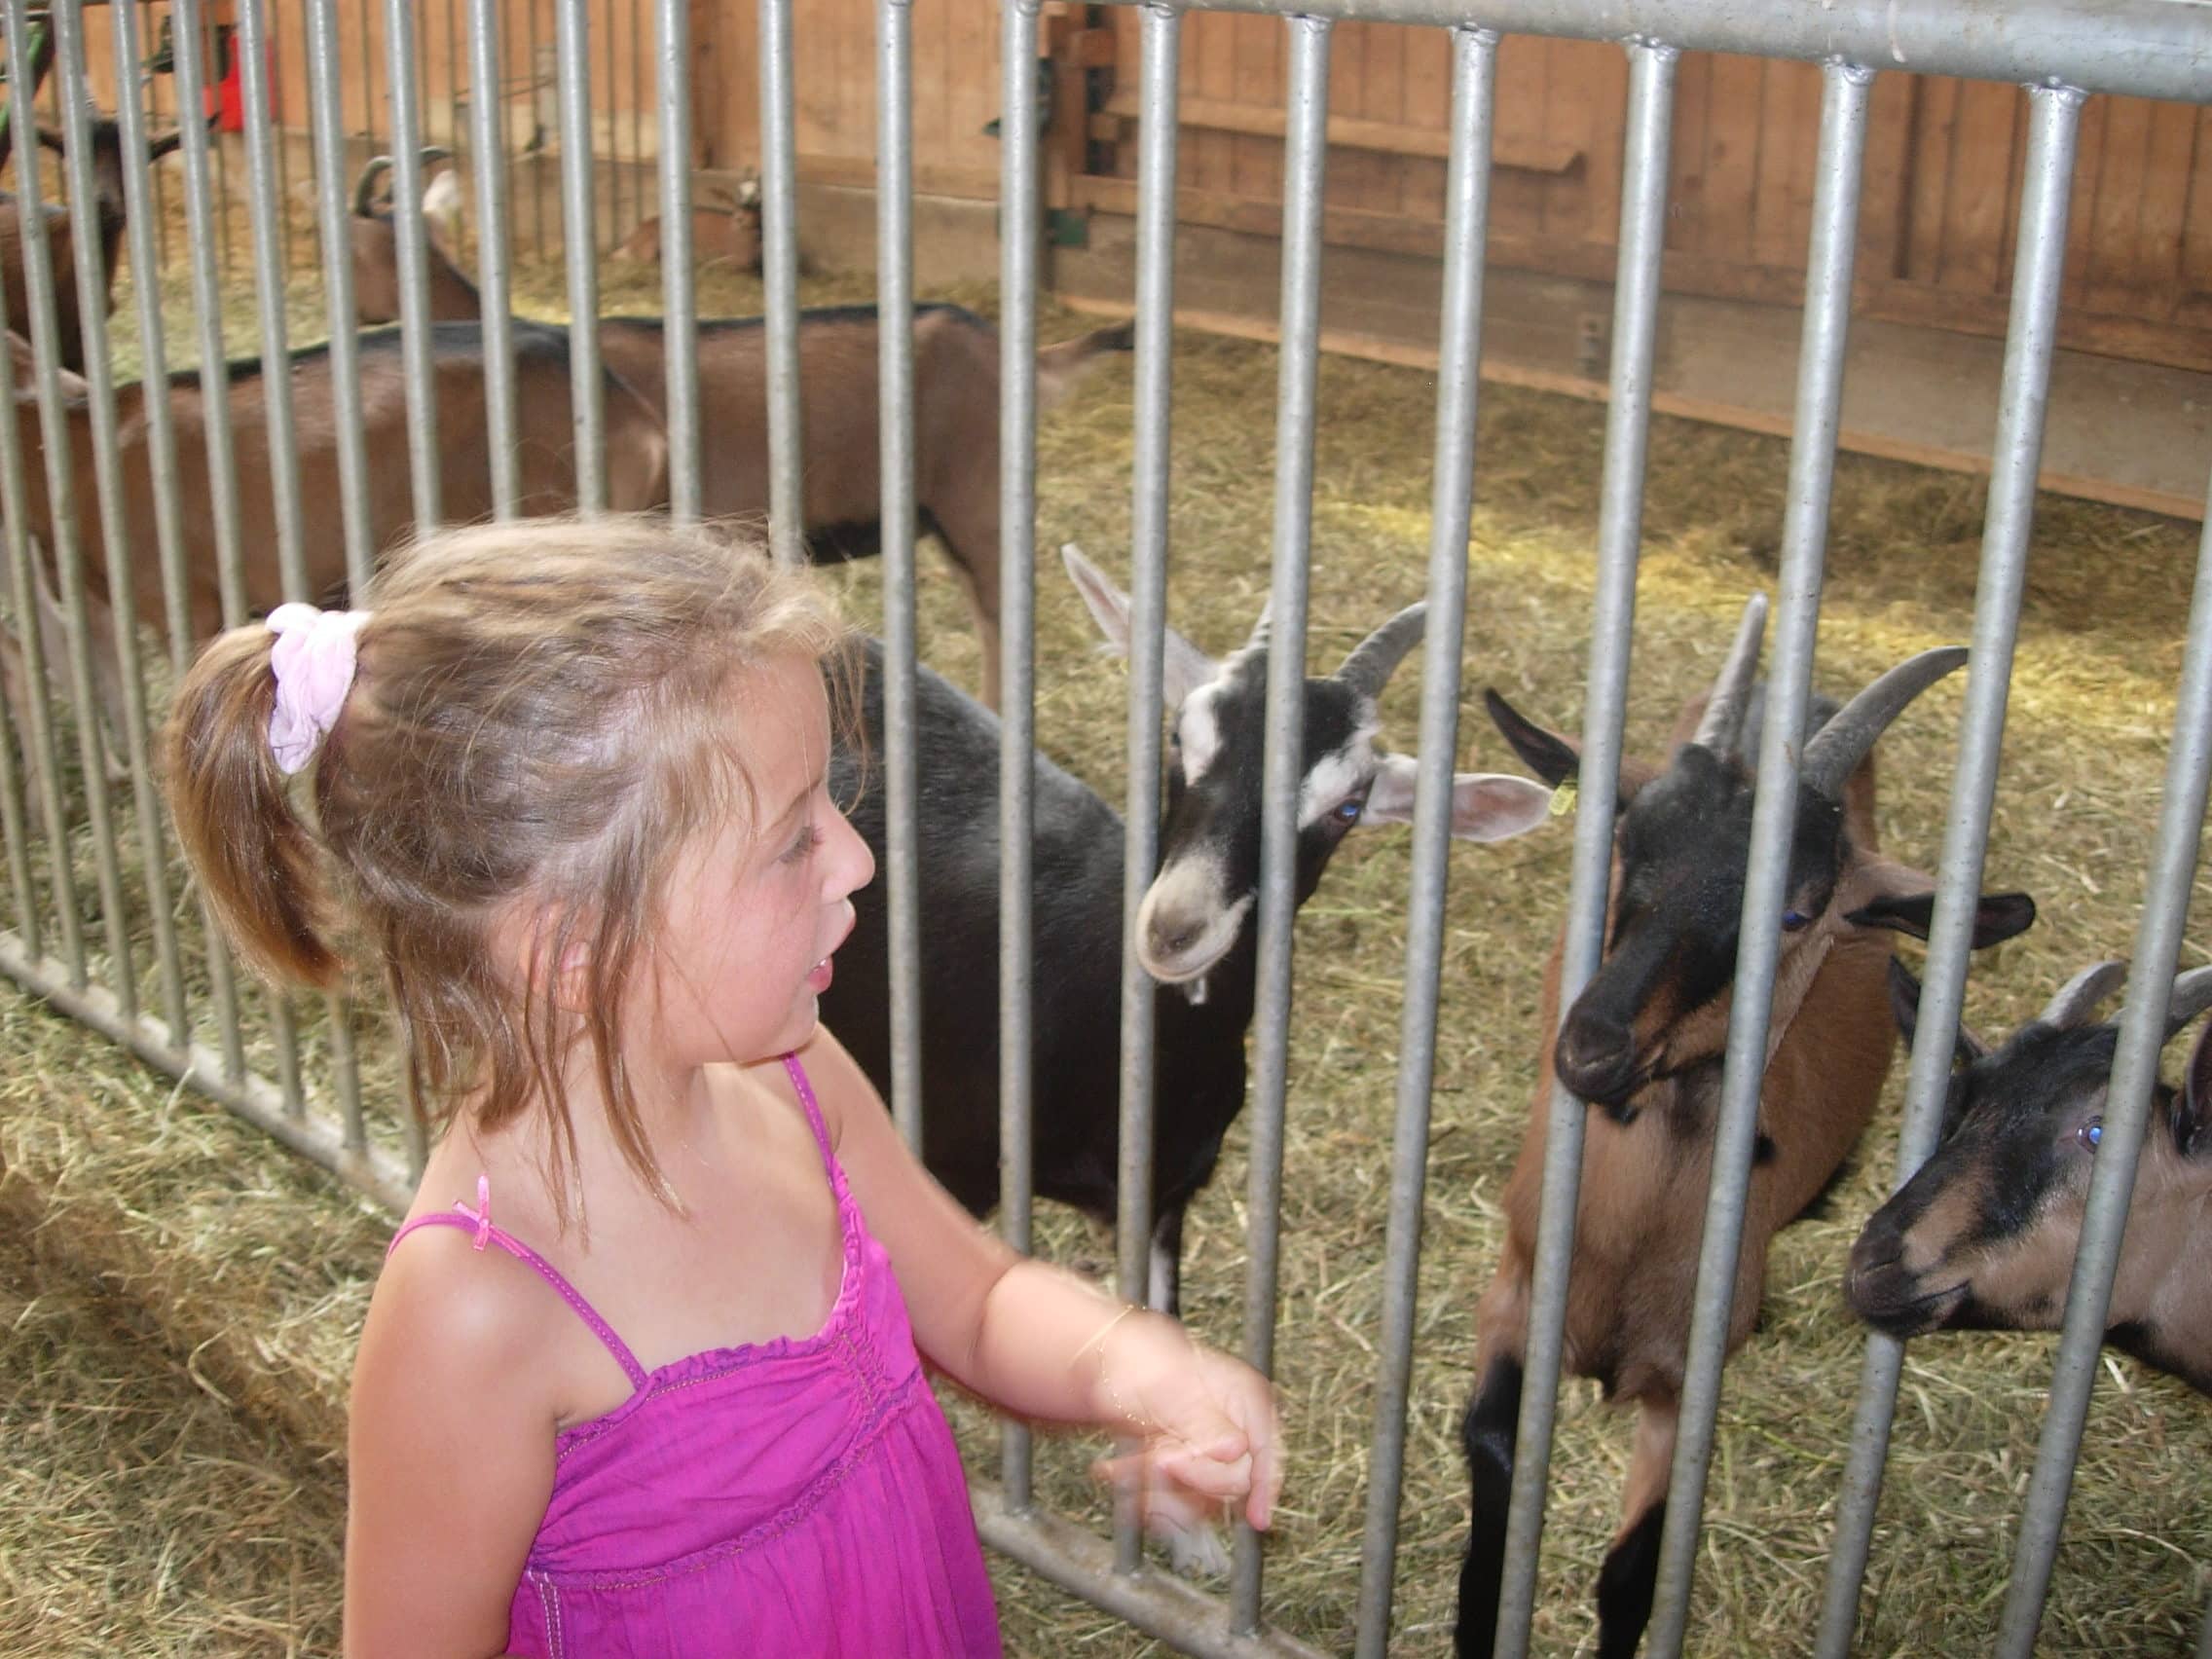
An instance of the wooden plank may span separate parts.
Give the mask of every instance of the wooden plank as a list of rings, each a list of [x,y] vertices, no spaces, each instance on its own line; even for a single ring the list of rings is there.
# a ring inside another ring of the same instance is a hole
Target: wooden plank
[[[2150,106],[2151,131],[2143,176],[2132,285],[2136,296],[2132,309],[2143,314],[2171,319],[2182,298],[2182,239],[2189,203],[2198,113],[2194,107],[2156,102]]]
[[[1911,148],[1915,82],[1910,77],[1895,74],[1877,75],[1870,92],[1857,265],[1862,278],[1901,277],[1904,242],[1907,233],[1912,168],[1918,165]]]
[[[2206,505],[2201,496],[2173,494],[2046,469],[2039,475],[2039,489],[2186,519],[2203,519]],[[1849,452],[1985,477],[1991,464],[1989,457],[1899,439],[1881,432],[1844,426],[1837,434],[1838,447]],[[1792,435],[1790,415],[1654,388],[1649,401],[1654,412],[1781,437]],[[1319,349],[1338,354],[1435,373],[1439,355],[1432,348],[1325,326],[1319,333]],[[1610,394],[1607,383],[1497,360],[1486,351],[1479,367],[1483,380],[1604,402]],[[1178,307],[1173,314],[1176,326],[1223,336],[1280,346],[1280,330],[1274,322],[1254,316]],[[1122,302],[1064,294],[1059,302],[1076,313],[1117,318],[1133,315],[1133,308]]]
[[[1000,172],[994,169],[917,160],[914,165],[913,187],[916,194],[980,201],[996,201],[1000,191]],[[872,156],[855,156],[840,154],[809,154],[801,151],[794,160],[797,182],[874,190],[878,179],[876,159]],[[1093,184],[1118,184],[1123,181],[1093,180]]]
[[[1591,127],[1587,136],[1588,220],[1581,234],[1584,240],[1609,250],[1617,243],[1628,84],[1628,59],[1625,53],[1604,43],[1575,41],[1556,43],[1554,61],[1556,71],[1590,88]]]
[[[1391,157],[1424,157],[1441,161],[1449,156],[1449,129],[1336,114],[1333,105],[1326,131],[1331,148],[1373,152]],[[1219,132],[1257,135],[1279,141],[1287,130],[1287,114],[1282,106],[1187,96],[1178,102],[1179,123],[1183,132]],[[1501,168],[1554,174],[1567,172],[1584,158],[1577,147],[1537,137],[1508,143],[1501,135],[1493,145],[1493,165]],[[1115,92],[1100,113],[1128,124],[1138,120],[1138,93],[1132,89]],[[1449,61],[1445,62],[1442,94],[1449,108]],[[1260,195],[1259,190],[1238,186],[1238,194]],[[1249,84],[1256,89],[1260,78],[1255,71]]]
[[[1918,77],[1913,79],[1913,115],[1909,144],[1912,172],[1900,278],[1915,280],[1937,281],[1941,270],[1946,209],[1952,174],[1952,155],[1959,101],[1959,81],[1946,77]]]
[[[1225,102],[1234,100],[1235,82],[1236,17],[1229,14],[1186,14],[1182,25],[1184,57],[1197,71],[1196,85],[1186,85],[1186,94]],[[1179,141],[1180,152],[1191,157],[1194,183],[1202,189],[1227,190],[1235,186],[1235,155],[1233,138],[1223,132],[1185,133]]]
[[[1449,31],[1433,28],[1408,29],[1405,44],[1405,124],[1411,133],[1434,132],[1444,136],[1448,157],[1452,108],[1454,64],[1452,37]],[[1439,221],[1444,217],[1448,166],[1442,157],[1407,156],[1399,164],[1402,180],[1401,211],[1413,218]]]
[[[2004,85],[1969,81],[1956,87],[1957,104],[1948,163],[1945,215],[1936,280],[1972,292],[1995,293],[2005,283],[2009,270],[2009,246],[2005,234],[2006,203],[2017,193],[2010,187],[2016,163],[2012,145],[2017,90]]]
[[[1670,156],[1669,211],[1664,244],[1668,251],[1703,255],[1706,246],[1708,209],[1706,200],[1707,136],[1711,122],[1714,55],[1706,53],[1690,53],[1683,55],[1677,71],[1677,92]]]
[[[1764,144],[1765,64],[1759,58],[1716,54],[1712,58],[1703,163],[1703,225],[1699,251],[1710,257],[1751,263],[1752,256],[1752,222],[1762,165],[1769,163]]]
[[[1536,37],[1515,35],[1503,38],[1498,48],[1493,142],[1496,158],[1521,158],[1540,153],[1548,43]],[[1524,168],[1493,168],[1491,189],[1490,214],[1493,231],[1515,235],[1541,235],[1545,195],[1540,181]]]
[[[1274,116],[1274,132],[1249,127],[1231,129],[1239,134],[1230,144],[1232,188],[1240,194],[1279,199],[1283,153],[1279,137],[1284,97],[1285,31],[1279,20],[1267,16],[1235,15],[1235,73],[1232,109],[1239,115]]]
[[[2193,158],[2189,170],[2190,184],[2181,249],[2180,288],[2184,296],[2212,295],[2212,107],[2194,110]],[[2182,304],[2185,308],[2190,301],[2185,297]]]
[[[1807,64],[1768,62],[1765,71],[1759,138],[1760,160],[1753,203],[1750,257],[1753,262],[1778,269],[1803,270],[1811,218],[1811,188],[1817,166],[1822,87],[1820,70]]]
[[[952,37],[959,14],[992,16],[996,9],[977,6],[924,7],[907,6],[911,51],[911,125],[914,158],[918,163],[924,156],[940,161],[951,146],[949,97],[956,57]],[[866,78],[872,92],[875,76]]]
[[[2105,141],[2100,159],[2084,304],[2095,312],[2137,314],[2146,297],[2140,293],[2141,213],[2150,152],[2152,104],[2146,99],[2114,97],[2108,100]]]

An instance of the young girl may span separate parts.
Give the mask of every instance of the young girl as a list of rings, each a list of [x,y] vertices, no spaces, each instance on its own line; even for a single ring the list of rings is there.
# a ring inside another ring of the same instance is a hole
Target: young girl
[[[846,1655],[858,1659],[998,1652],[995,1613],[954,1446],[916,1355],[1010,1412],[1130,1435],[1140,1451],[1101,1470],[1211,1511],[1232,1500],[1264,1528],[1278,1489],[1276,1418],[1264,1380],[1156,1315],[1110,1304],[1067,1273],[1015,1256],[963,1213],[909,1156],[868,1082],[815,1015],[873,861],[826,791],[840,629],[818,586],[713,535],[629,519],[459,530],[393,556],[356,612],[288,605],[213,642],[183,683],[168,732],[168,792],[188,855],[228,933],[265,973],[321,987],[339,981],[341,926],[381,963],[403,1038],[410,1096],[443,1131],[372,1300],[353,1380],[345,1640],[350,1656]]]

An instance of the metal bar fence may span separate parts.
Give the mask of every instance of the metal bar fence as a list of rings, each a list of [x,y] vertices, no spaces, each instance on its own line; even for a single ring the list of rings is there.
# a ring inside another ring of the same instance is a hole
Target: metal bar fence
[[[1495,0],[1472,22],[1446,0],[1307,0],[1284,19],[1290,46],[1252,1135],[1246,1351],[1264,1371],[1274,1350],[1331,22],[1340,18],[1453,28],[1454,87],[1419,781],[1384,1278],[1382,1340],[1354,1639],[1357,1652],[1387,1650],[1442,946],[1496,66],[1501,32],[1624,42],[1631,63],[1613,363],[1562,1006],[1601,957],[1639,558],[1677,55],[1717,50],[1823,64],[1825,86],[1780,608],[1680,1440],[1674,1466],[1651,1651],[1683,1647],[1778,951],[1800,734],[1810,695],[1870,84],[1880,67],[2028,82],[2036,89],[1972,662],[1897,1174],[1901,1183],[1933,1148],[1995,791],[2056,322],[2079,109],[2085,91],[2212,102],[2212,18],[2169,0],[2114,0],[2092,21],[2063,0],[1835,0],[1817,10],[1752,12],[1727,0]],[[305,1090],[288,1012],[271,1004],[275,1088],[249,1071],[227,955],[210,943],[216,1052],[196,1043],[152,794],[145,691],[129,582],[109,584],[139,834],[138,866],[166,1019],[139,1009],[131,913],[100,753],[80,512],[71,474],[35,144],[20,146],[32,367],[53,504],[72,705],[106,960],[84,938],[55,734],[43,699],[15,737],[29,749],[62,960],[49,955],[12,737],[0,795],[17,931],[0,937],[0,971],[395,1207],[407,1201],[401,1167],[363,1124],[345,1009],[329,1009],[336,1124]],[[1134,911],[1157,857],[1169,497],[1176,104],[1183,10],[1144,4],[1135,375],[1120,1273],[1124,1295],[1151,1292],[1154,1032]],[[1018,1248],[1030,1241],[1039,0],[1004,0],[1001,412],[1002,1228]],[[2033,1644],[2062,1524],[2186,915],[2212,764],[2212,530],[2192,608],[2167,782],[2099,1160],[1998,1650],[2023,1656]],[[910,5],[878,0],[880,444],[889,705],[896,1109],[919,1144],[912,549],[915,533]],[[988,1542],[1193,1653],[1309,1653],[1264,1624],[1259,1540],[1245,1529],[1226,1602],[1146,1567],[1132,1515],[1109,1542],[1033,1507],[1029,1443],[1009,1429],[998,1487],[977,1483],[977,1522]],[[1561,1088],[1549,1103],[1549,1153],[1497,1632],[1497,1652],[1528,1652],[1562,1351],[1583,1104]],[[773,540],[779,558],[801,557],[799,352],[790,0],[761,0],[762,178]],[[349,581],[358,588],[375,553],[347,270],[337,0],[304,14]],[[298,434],[293,426],[263,0],[240,0],[254,278],[261,297],[266,432],[283,590],[306,592]],[[686,0],[655,0],[672,503],[681,518],[700,512]],[[499,516],[516,511],[511,230],[496,0],[468,0],[486,383]],[[585,0],[558,0],[557,52],[579,498],[601,501],[603,434],[594,275],[593,109]],[[225,398],[223,339],[204,127],[188,118],[182,150],[219,584],[226,624],[244,619],[238,455]],[[1849,1651],[1897,1391],[1899,1349],[1870,1338],[1817,1650]],[[439,516],[425,244],[419,217],[398,212],[403,354],[416,518]],[[76,243],[104,570],[124,568],[129,547],[95,241]],[[168,661],[180,668],[193,643],[180,563],[177,441],[159,397],[147,399]],[[420,201],[414,0],[385,0],[395,191]],[[36,615],[39,555],[25,532],[27,484],[14,399],[0,399],[0,504],[18,620]],[[57,7],[70,197],[89,200],[89,116],[76,7]],[[139,327],[150,387],[166,376],[156,283],[140,283]],[[157,269],[147,178],[128,179],[135,267]],[[10,61],[25,61],[27,0],[1,0]],[[117,8],[118,77],[135,71],[134,7]],[[201,61],[178,53],[177,106],[198,112]],[[175,0],[176,37],[204,38],[201,0]],[[40,630],[19,628],[32,683],[46,672]],[[1202,9],[1283,13],[1272,0],[1202,0]]]

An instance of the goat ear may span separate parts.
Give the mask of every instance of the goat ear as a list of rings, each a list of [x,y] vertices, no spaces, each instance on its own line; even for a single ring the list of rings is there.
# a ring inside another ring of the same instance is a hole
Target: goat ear
[[[148,163],[158,161],[176,151],[184,140],[181,129],[152,141],[148,148]]]
[[[1062,546],[1062,564],[1113,652],[1125,658],[1129,651],[1129,599],[1071,542]],[[1170,627],[1164,633],[1162,702],[1169,711],[1179,707],[1192,691],[1219,677],[1219,664]]]
[[[1893,1015],[1909,1049],[1915,1039],[1922,987],[1918,979],[1899,958],[1893,956],[1889,961],[1888,981]],[[1988,1044],[1962,1021],[1953,1034],[1953,1057],[1955,1063],[1969,1063],[1991,1053]]]
[[[1567,739],[1527,719],[1493,688],[1486,688],[1484,701],[1493,722],[1522,760],[1554,788],[1578,775],[1580,762],[1578,749]]]
[[[2199,1031],[2192,1047],[2184,1077],[2180,1118],[2177,1123],[2177,1142],[2185,1156],[2192,1155],[2212,1125],[2212,1021],[2208,1021]]]
[[[1929,936],[1935,900],[1933,892],[1877,894],[1866,905],[1848,911],[1844,919],[1855,927],[1890,929],[1925,940]],[[1972,940],[1972,948],[1984,948],[2019,936],[2033,924],[2037,913],[2033,899],[2024,893],[1980,894],[1977,901]]]
[[[60,131],[41,124],[35,128],[37,142],[57,154],[65,154],[65,143],[63,135]]]
[[[1494,841],[1512,838],[1541,826],[1548,819],[1553,791],[1530,780],[1501,774],[1461,773],[1455,776],[1453,787],[1452,833],[1455,838],[1476,841]],[[1382,756],[1362,815],[1363,824],[1410,823],[1419,765],[1415,756],[1393,754]]]

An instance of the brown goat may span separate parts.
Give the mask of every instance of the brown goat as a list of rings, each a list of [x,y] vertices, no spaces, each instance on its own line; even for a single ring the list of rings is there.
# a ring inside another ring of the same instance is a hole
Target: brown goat
[[[348,226],[357,319],[365,325],[395,322],[400,315],[398,245],[390,203],[377,201],[376,188],[381,175],[392,166],[391,158],[379,155],[366,164],[356,185]],[[479,291],[435,240],[425,236],[425,256],[430,321],[476,321],[482,313]],[[425,162],[446,157],[445,150],[433,146],[423,151]]]
[[[1473,1487],[1472,1532],[1461,1578],[1456,1647],[1462,1656],[1492,1652],[1530,1311],[1547,1123],[1555,1078],[1590,1103],[1567,1313],[1564,1367],[1641,1410],[1620,1529],[1598,1582],[1601,1656],[1632,1656],[1648,1618],[1676,1435],[1734,978],[1753,799],[1749,732],[1765,602],[1754,597],[1714,692],[1685,711],[1668,767],[1623,762],[1605,957],[1570,1010],[1559,1006],[1564,933],[1544,971],[1539,1079],[1520,1156],[1503,1196],[1508,1228],[1502,1261],[1477,1311],[1477,1386],[1462,1428]],[[1927,651],[1884,675],[1838,713],[1823,699],[1804,749],[1754,1156],[1727,1341],[1731,1351],[1748,1338],[1757,1314],[1771,1236],[1820,1198],[1872,1115],[1895,1044],[1884,992],[1890,930],[1925,937],[1932,907],[1931,878],[1880,858],[1875,845],[1872,748],[1881,731],[1925,686],[1965,661],[1965,650]],[[1527,721],[1492,691],[1489,711],[1520,756],[1554,787],[1575,777],[1580,759],[1570,743]],[[1975,944],[2011,937],[2034,919],[2024,895],[1982,899]]]
[[[114,119],[96,116],[89,123],[94,189],[94,217],[98,235],[108,312],[112,312],[118,257],[127,221],[121,130]],[[40,204],[47,231],[61,363],[80,375],[86,366],[82,314],[75,273],[75,243],[79,220],[71,211],[50,202]],[[28,244],[19,198],[0,197],[0,297],[4,297],[8,328],[26,334],[30,327],[25,257]],[[147,147],[148,166],[173,152],[182,142],[181,129],[152,140]],[[64,151],[63,135],[43,126],[36,130],[39,144],[58,154]]]
[[[999,337],[992,325],[963,308],[932,304],[917,307],[914,314],[915,494],[919,527],[940,538],[968,593],[982,649],[983,700],[995,709],[999,691]],[[803,524],[815,559],[824,562],[872,555],[879,550],[878,313],[873,306],[802,312],[798,336],[804,486]],[[701,320],[697,345],[703,512],[710,517],[764,513],[769,505],[766,412],[766,335],[759,318]],[[659,409],[665,401],[665,348],[661,318],[610,317],[602,319],[600,344],[607,364]],[[1122,323],[1040,350],[1036,398],[1041,411],[1063,399],[1102,354],[1131,349],[1132,325]]]
[[[521,510],[526,515],[566,511],[574,505],[568,336],[564,331],[519,321],[514,324]],[[326,343],[292,353],[289,363],[306,533],[302,539],[310,596],[329,603],[346,590],[334,381]],[[490,435],[479,325],[452,322],[432,331],[444,520],[465,523],[491,516]],[[284,599],[277,557],[265,400],[265,363],[230,362],[224,387],[238,473],[242,585],[249,607],[265,610]],[[208,639],[222,627],[217,549],[206,441],[205,390],[196,369],[172,374],[164,389],[174,426],[190,628],[195,639]],[[380,553],[414,529],[399,338],[394,332],[362,335],[362,416],[368,452],[369,542]],[[646,510],[666,500],[666,441],[658,416],[611,373],[605,380],[608,498],[614,511]],[[159,561],[152,550],[155,504],[143,383],[117,388],[117,431],[136,611],[149,622],[164,613]],[[83,381],[64,373],[63,385],[96,675],[117,685],[101,510],[93,485],[92,414]],[[8,335],[24,454],[27,532],[51,551],[54,530],[28,347]],[[23,682],[18,662],[0,663],[0,683]]]
[[[1942,1328],[2057,1330],[2064,1316],[2118,1039],[2117,1026],[2090,1017],[2125,976],[2125,964],[2108,961],[2085,970],[2062,987],[2043,1014],[1995,1050],[1962,1026],[1953,1038],[1955,1058],[1941,1145],[1928,1162],[1869,1219],[1852,1252],[1844,1289],[1855,1310],[1872,1325],[1900,1339]],[[2212,1023],[2194,1041],[2180,1090],[2157,1081],[2106,1318],[2107,1342],[2212,1395]],[[2198,968],[2174,980],[2165,1028],[2166,1041],[2212,1005],[2212,969]],[[1893,1009],[1909,1043],[1917,1026],[1920,985],[1899,964],[1892,972]]]
[[[759,271],[762,251],[760,208],[757,180],[747,179],[736,194],[716,190],[713,202],[693,205],[692,214],[693,256],[698,265],[726,264],[748,273]],[[643,220],[616,250],[614,257],[639,264],[658,265],[662,258],[662,216],[656,215]]]

